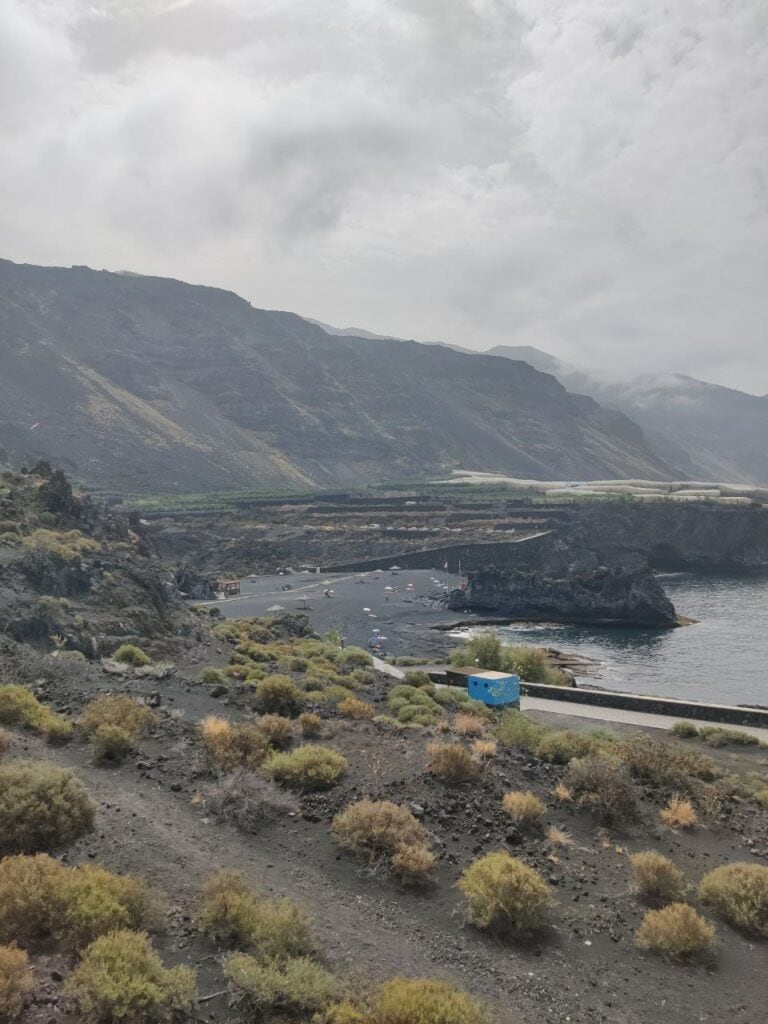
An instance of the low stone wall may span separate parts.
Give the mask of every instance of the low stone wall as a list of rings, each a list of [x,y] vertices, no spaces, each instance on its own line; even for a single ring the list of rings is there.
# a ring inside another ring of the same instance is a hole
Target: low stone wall
[[[440,573],[447,561],[450,573],[456,573],[460,563],[465,570],[485,568],[490,566],[503,567],[520,564],[536,554],[541,549],[551,546],[550,530],[545,533],[512,541],[496,542],[479,542],[445,546],[423,550],[407,551],[376,558],[324,565],[322,573],[351,572],[363,572],[389,569],[393,564],[405,569],[432,569]]]
[[[524,683],[521,687],[521,694],[552,700],[654,714],[673,716],[683,719],[693,719],[764,728],[768,728],[768,710],[694,702],[662,697],[639,695],[581,688],[560,687],[534,683]]]

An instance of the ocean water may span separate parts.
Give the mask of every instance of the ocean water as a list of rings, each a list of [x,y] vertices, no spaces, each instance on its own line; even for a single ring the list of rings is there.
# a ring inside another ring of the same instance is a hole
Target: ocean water
[[[680,573],[659,576],[678,613],[699,620],[693,625],[667,631],[572,626],[516,624],[498,629],[504,643],[534,643],[586,655],[599,663],[592,675],[579,677],[583,685],[591,681],[604,687],[634,692],[738,704],[746,703],[768,706],[768,577],[699,575]]]

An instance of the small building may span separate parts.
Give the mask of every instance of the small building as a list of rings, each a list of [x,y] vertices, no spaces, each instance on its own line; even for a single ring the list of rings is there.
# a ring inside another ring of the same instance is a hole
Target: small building
[[[468,678],[468,692],[470,697],[490,706],[519,706],[520,700],[520,677],[513,674],[489,670],[475,670]]]
[[[228,597],[240,595],[241,583],[239,579],[220,579],[216,581],[216,590],[217,594],[223,597]]]

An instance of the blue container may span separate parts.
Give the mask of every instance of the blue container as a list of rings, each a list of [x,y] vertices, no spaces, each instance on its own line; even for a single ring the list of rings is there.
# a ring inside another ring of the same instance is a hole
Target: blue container
[[[519,706],[520,698],[520,676],[511,674],[487,670],[482,670],[468,677],[468,692],[470,697],[480,701],[489,706]]]

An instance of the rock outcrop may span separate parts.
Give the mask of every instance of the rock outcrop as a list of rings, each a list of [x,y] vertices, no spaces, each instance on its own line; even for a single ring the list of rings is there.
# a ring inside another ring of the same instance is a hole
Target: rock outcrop
[[[593,571],[571,574],[561,577],[551,577],[542,572],[490,569],[469,573],[467,591],[457,590],[450,595],[449,608],[456,611],[472,611],[499,618],[514,620],[549,621],[662,628],[670,628],[679,624],[674,607],[659,583],[649,571],[614,568],[600,568]]]

